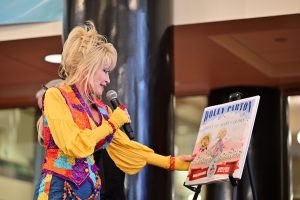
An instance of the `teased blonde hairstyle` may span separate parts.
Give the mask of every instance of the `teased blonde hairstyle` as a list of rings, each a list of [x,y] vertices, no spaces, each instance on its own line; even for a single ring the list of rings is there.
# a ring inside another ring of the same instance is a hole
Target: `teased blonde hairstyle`
[[[90,95],[94,94],[95,88],[93,81],[93,76],[99,67],[108,67],[109,70],[113,70],[116,65],[117,57],[117,52],[113,45],[107,42],[106,38],[98,33],[92,21],[88,21],[82,26],[78,26],[73,29],[70,33],[64,45],[62,55],[62,61],[60,71],[60,76],[65,78],[65,85],[79,84],[83,90],[85,98],[92,100]]]

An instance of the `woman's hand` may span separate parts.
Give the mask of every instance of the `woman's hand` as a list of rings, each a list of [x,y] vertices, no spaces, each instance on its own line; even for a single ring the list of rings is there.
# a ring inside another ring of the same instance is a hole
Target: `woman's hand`
[[[127,109],[126,107],[123,111],[124,111],[124,113],[128,118],[128,123],[131,123],[131,119]]]
[[[179,157],[179,159],[186,162],[190,162],[194,160],[195,156],[196,155],[180,155],[175,157]]]
[[[127,109],[125,108],[127,107],[125,107],[121,105],[122,106],[117,107],[112,113],[110,116],[109,121],[113,123],[115,127],[115,128],[119,128],[125,124],[126,123],[130,123],[131,121],[130,116]]]
[[[196,156],[190,155],[180,155],[173,157],[172,155],[170,158],[170,165],[169,170],[171,171],[175,170],[186,171],[189,169],[190,163],[195,157]]]

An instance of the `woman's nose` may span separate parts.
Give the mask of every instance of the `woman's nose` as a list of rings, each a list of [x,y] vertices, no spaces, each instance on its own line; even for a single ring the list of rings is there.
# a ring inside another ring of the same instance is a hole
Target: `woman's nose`
[[[107,75],[106,80],[107,84],[111,83],[110,82],[110,78],[109,75]]]

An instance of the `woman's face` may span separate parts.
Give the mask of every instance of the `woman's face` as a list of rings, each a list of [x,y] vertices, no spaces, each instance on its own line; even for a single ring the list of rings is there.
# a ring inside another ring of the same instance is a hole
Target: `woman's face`
[[[109,73],[110,73],[109,66],[99,66],[94,76],[93,81],[94,86],[95,90],[95,94],[100,97],[107,86],[110,82]]]

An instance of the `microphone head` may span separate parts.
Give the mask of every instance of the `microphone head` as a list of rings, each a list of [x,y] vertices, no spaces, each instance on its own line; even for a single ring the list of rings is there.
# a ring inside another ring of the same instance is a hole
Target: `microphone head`
[[[109,90],[106,94],[106,98],[110,101],[113,99],[117,99],[118,95],[117,95],[116,91],[112,90]]]

